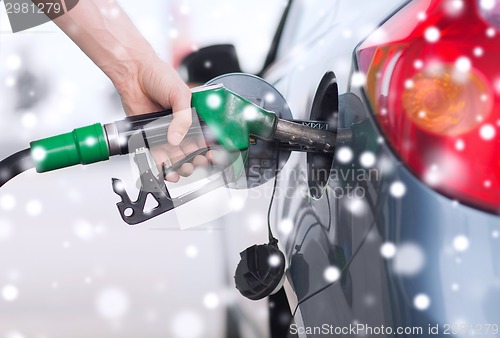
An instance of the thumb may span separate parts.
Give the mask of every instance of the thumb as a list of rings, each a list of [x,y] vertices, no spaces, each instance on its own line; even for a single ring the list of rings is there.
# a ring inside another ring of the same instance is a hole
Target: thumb
[[[191,92],[188,86],[184,83],[176,72],[169,66],[162,62],[158,67],[151,67],[153,71],[148,72],[143,79],[144,84],[144,88],[149,96],[160,105],[165,108],[171,107],[173,111],[173,119],[168,129],[168,142],[173,145],[178,145],[183,139],[190,127],[192,122],[191,105]]]
[[[190,89],[181,81],[179,81],[180,87],[172,88],[170,100],[173,112],[173,119],[170,124],[168,130],[168,134],[167,136],[169,144],[178,145],[182,140],[188,131],[192,123],[191,94]]]

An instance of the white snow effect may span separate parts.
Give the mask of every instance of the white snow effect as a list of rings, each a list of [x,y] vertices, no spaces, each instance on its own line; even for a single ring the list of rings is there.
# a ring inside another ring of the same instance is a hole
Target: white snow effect
[[[0,207],[6,211],[11,210],[15,207],[16,203],[15,197],[9,194],[4,194],[0,199]]]
[[[460,139],[456,141],[455,146],[456,150],[459,151],[463,151],[465,148],[465,142],[462,140]]]
[[[25,338],[25,336],[21,333],[18,331],[10,331],[6,333],[5,338]]]
[[[470,245],[468,237],[464,235],[457,235],[453,240],[453,248],[458,252],[466,252]]]
[[[421,13],[420,11],[417,15],[417,19],[420,21],[423,21],[427,19],[427,15],[426,13],[421,11]]]
[[[397,250],[397,249],[394,243],[390,242],[386,242],[380,246],[380,253],[382,256],[383,257],[387,259],[391,259],[395,257]]]
[[[11,284],[7,284],[9,285],[5,285],[2,289],[2,297],[5,301],[10,302],[14,301],[18,298],[19,292],[17,287]]]
[[[95,236],[96,232],[94,228],[91,223],[85,220],[79,220],[77,221],[76,221],[73,227],[75,235],[79,238],[84,241],[88,241],[92,240]]]
[[[341,273],[338,267],[334,266],[330,266],[326,268],[323,275],[324,279],[329,283],[332,283],[336,281],[340,278]]]
[[[452,7],[456,10],[460,10],[464,8],[464,4],[463,0],[451,0],[450,2]]]
[[[490,124],[486,124],[482,126],[480,130],[480,135],[482,139],[488,141],[492,140],[495,136],[496,135],[496,131],[494,126]]]
[[[283,219],[278,225],[278,229],[283,235],[287,235],[291,233],[293,231],[294,225],[292,220],[288,219]]]
[[[425,39],[429,42],[431,43],[435,43],[436,42],[440,39],[440,34],[441,36],[439,29],[435,27],[430,27],[428,28],[427,28],[424,34]]]
[[[123,183],[124,182],[119,181],[121,182],[117,182],[115,186],[116,190],[119,192],[125,191],[125,187]]]
[[[496,2],[496,0],[480,0],[480,6],[482,10],[489,11],[495,8]]]
[[[414,297],[414,301],[413,301],[415,308],[421,311],[428,309],[431,303],[431,301],[428,295],[421,293]]]
[[[379,44],[384,42],[385,41],[386,41],[388,35],[386,31],[384,29],[380,28],[379,27],[376,31],[371,34],[370,39],[373,42]]]
[[[419,60],[415,60],[414,63],[414,67],[417,69],[422,69],[424,64],[423,61]]]
[[[270,92],[266,94],[264,98],[265,100],[265,102],[269,103],[273,103],[276,99],[276,97],[274,93]]]
[[[179,12],[184,15],[186,15],[190,13],[190,7],[186,4],[182,4],[179,8]]]
[[[263,228],[266,222],[266,221],[263,215],[259,213],[254,213],[248,216],[247,220],[248,228],[253,232],[257,232]]]
[[[459,71],[464,73],[469,72],[472,66],[472,64],[469,58],[465,57],[461,57],[459,58],[458,58],[455,64],[456,69]]]
[[[212,62],[208,60],[204,62],[204,67],[208,69],[212,67]]]
[[[492,236],[494,239],[498,239],[500,236],[500,231],[499,231],[496,230],[492,232]]]
[[[362,153],[360,157],[360,162],[362,166],[366,168],[370,168],[374,166],[376,162],[376,158],[374,154],[372,152],[366,151]]]
[[[118,288],[111,287],[101,291],[97,298],[96,303],[98,313],[103,317],[107,319],[118,319],[124,316],[128,312],[130,303],[128,297],[124,291]]]
[[[44,148],[40,147],[34,147],[36,148],[32,149],[32,156],[35,161],[43,161],[45,158],[47,154],[46,150]]]
[[[94,137],[90,136],[86,138],[84,142],[87,146],[91,147],[95,145],[96,143],[97,145],[97,139]]]
[[[68,249],[70,247],[70,243],[68,241],[64,241],[62,245],[62,246],[64,249]]]
[[[5,241],[11,238],[12,234],[12,227],[11,223],[5,220],[0,220],[0,241]]]
[[[388,174],[394,171],[395,167],[394,168],[394,163],[388,158],[385,156],[381,156],[383,157],[379,157],[377,161],[378,161],[377,166],[381,173],[384,175]]]
[[[22,65],[22,60],[20,56],[16,54],[10,54],[6,59],[6,60],[5,64],[7,69],[12,71],[16,71],[20,69]]]
[[[121,12],[119,8],[115,7],[112,7],[110,11],[109,10],[109,14],[112,18],[116,18],[119,17]]]
[[[197,256],[199,252],[198,248],[194,245],[188,245],[185,250],[185,253],[188,258],[193,258],[197,257]]]
[[[487,37],[488,37],[492,38],[496,36],[496,32],[495,28],[491,27],[487,29],[486,32]]]
[[[259,115],[257,108],[252,105],[248,105],[248,106],[244,108],[243,112],[243,116],[244,116],[246,120],[252,120],[256,119]]]
[[[409,79],[405,81],[405,88],[410,89],[414,87],[414,81],[410,79]]]
[[[212,292],[207,294],[203,297],[203,302],[204,306],[208,309],[213,309],[217,308],[220,303],[220,300],[217,294]]]
[[[268,264],[272,267],[278,267],[280,265],[281,261],[281,259],[279,255],[278,254],[274,254],[269,257],[269,259]]]
[[[489,180],[485,180],[483,184],[485,188],[490,188],[492,184],[493,183]]]
[[[21,118],[21,122],[24,128],[29,129],[33,129],[38,123],[38,119],[36,115],[30,112],[23,114]]]
[[[17,82],[16,78],[12,76],[9,76],[5,78],[4,83],[6,87],[11,88],[15,86]]]
[[[370,307],[374,305],[375,305],[376,301],[376,297],[372,294],[368,294],[364,296],[363,301],[366,306]]]
[[[461,13],[464,8],[464,5],[463,0],[448,0],[445,4],[445,10],[448,16],[455,16]]]
[[[339,148],[336,154],[336,156],[337,160],[341,163],[346,164],[352,161],[353,157],[353,153],[351,149],[348,147],[344,146],[344,147]]]
[[[406,187],[404,183],[400,181],[396,181],[392,183],[390,187],[390,192],[393,197],[398,198],[402,198],[406,193]]]
[[[173,28],[169,30],[169,37],[172,39],[176,39],[179,35],[179,31],[177,29]]]
[[[416,244],[412,243],[406,243],[397,247],[397,251],[395,256],[393,260],[393,268],[396,273],[405,276],[412,276],[420,272],[423,268],[425,264],[425,256],[424,252],[421,247]]]
[[[42,213],[43,209],[43,207],[40,201],[36,200],[31,200],[26,204],[26,208],[25,208],[28,215],[33,216],[38,216]]]
[[[484,51],[483,48],[479,47],[475,47],[477,48],[474,48],[473,52],[474,56],[479,57],[483,56],[484,55]]]
[[[361,87],[365,85],[366,77],[364,73],[362,72],[354,72],[351,77],[351,86],[356,87]]]
[[[453,283],[451,286],[452,291],[457,292],[455,291],[459,291],[460,287],[458,283]]]
[[[204,336],[205,330],[205,324],[202,317],[196,312],[187,310],[176,313],[176,314],[173,318],[171,324],[171,330],[174,338],[199,338]]]
[[[245,198],[241,196],[236,195],[231,197],[230,204],[231,210],[235,211],[239,211],[243,209],[245,205],[246,200]]]
[[[440,168],[436,165],[431,165],[429,169],[428,168],[424,174],[424,181],[431,186],[435,186],[441,182],[442,178],[442,174],[439,169]]]
[[[360,216],[364,214],[367,210],[368,207],[366,202],[362,198],[354,197],[352,198],[348,198],[346,201],[346,207],[352,214],[356,216]]]
[[[74,101],[73,99],[68,98],[66,99],[62,99],[59,101],[58,108],[59,111],[64,114],[70,114],[75,110]]]
[[[349,29],[345,29],[342,33],[343,38],[348,39],[351,37],[352,37],[352,31]]]

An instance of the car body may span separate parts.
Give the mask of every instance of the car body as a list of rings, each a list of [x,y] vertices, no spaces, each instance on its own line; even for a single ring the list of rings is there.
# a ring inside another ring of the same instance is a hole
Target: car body
[[[366,38],[380,30],[380,24],[414,10],[414,21],[434,20],[407,6],[430,6],[431,1],[298,1],[292,1],[274,61],[262,75],[286,97],[295,119],[310,120],[318,86],[326,73],[335,72],[339,98],[338,118],[336,106],[324,111],[320,119],[334,121],[340,130],[351,132],[350,138],[338,140],[336,153],[326,187],[320,196],[311,195],[311,157],[303,153],[293,153],[278,178],[278,191],[283,192],[275,197],[273,228],[287,259],[287,295],[295,318],[289,332],[300,337],[343,336],[353,335],[397,337],[428,336],[451,334],[462,337],[478,334],[489,337],[497,336],[500,319],[500,262],[497,258],[500,253],[500,218],[497,210],[487,210],[470,201],[463,202],[453,194],[434,187],[415,173],[389,137],[374,112],[366,91],[368,75],[359,70],[359,51]],[[486,148],[477,148],[479,160],[495,156]],[[492,174],[497,180],[500,164],[493,161]],[[473,162],[478,160],[470,156],[464,161]],[[363,193],[356,194],[355,187],[362,188]],[[352,195],[345,193],[350,183]],[[360,172],[373,176],[357,177]],[[500,195],[497,181],[493,188]],[[490,72],[495,73],[498,67],[492,67]],[[491,141],[499,147],[497,138]]]

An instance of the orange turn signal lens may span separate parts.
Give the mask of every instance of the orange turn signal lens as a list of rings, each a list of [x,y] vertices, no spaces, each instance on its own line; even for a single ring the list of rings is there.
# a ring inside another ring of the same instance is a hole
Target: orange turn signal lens
[[[426,70],[418,73],[411,79],[406,81],[402,99],[403,108],[411,120],[419,127],[429,132],[441,135],[455,136],[465,133],[477,127],[490,115],[492,108],[491,100],[487,85],[473,69],[463,72],[452,66],[442,66],[437,69]]]

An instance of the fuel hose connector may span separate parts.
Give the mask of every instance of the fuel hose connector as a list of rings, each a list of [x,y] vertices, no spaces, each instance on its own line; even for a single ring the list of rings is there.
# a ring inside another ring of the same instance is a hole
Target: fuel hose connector
[[[108,160],[110,155],[104,130],[102,124],[98,123],[92,125],[75,129],[71,132],[35,141],[30,143],[31,155],[35,165],[36,171],[40,173],[54,170],[80,164],[88,164]]]

